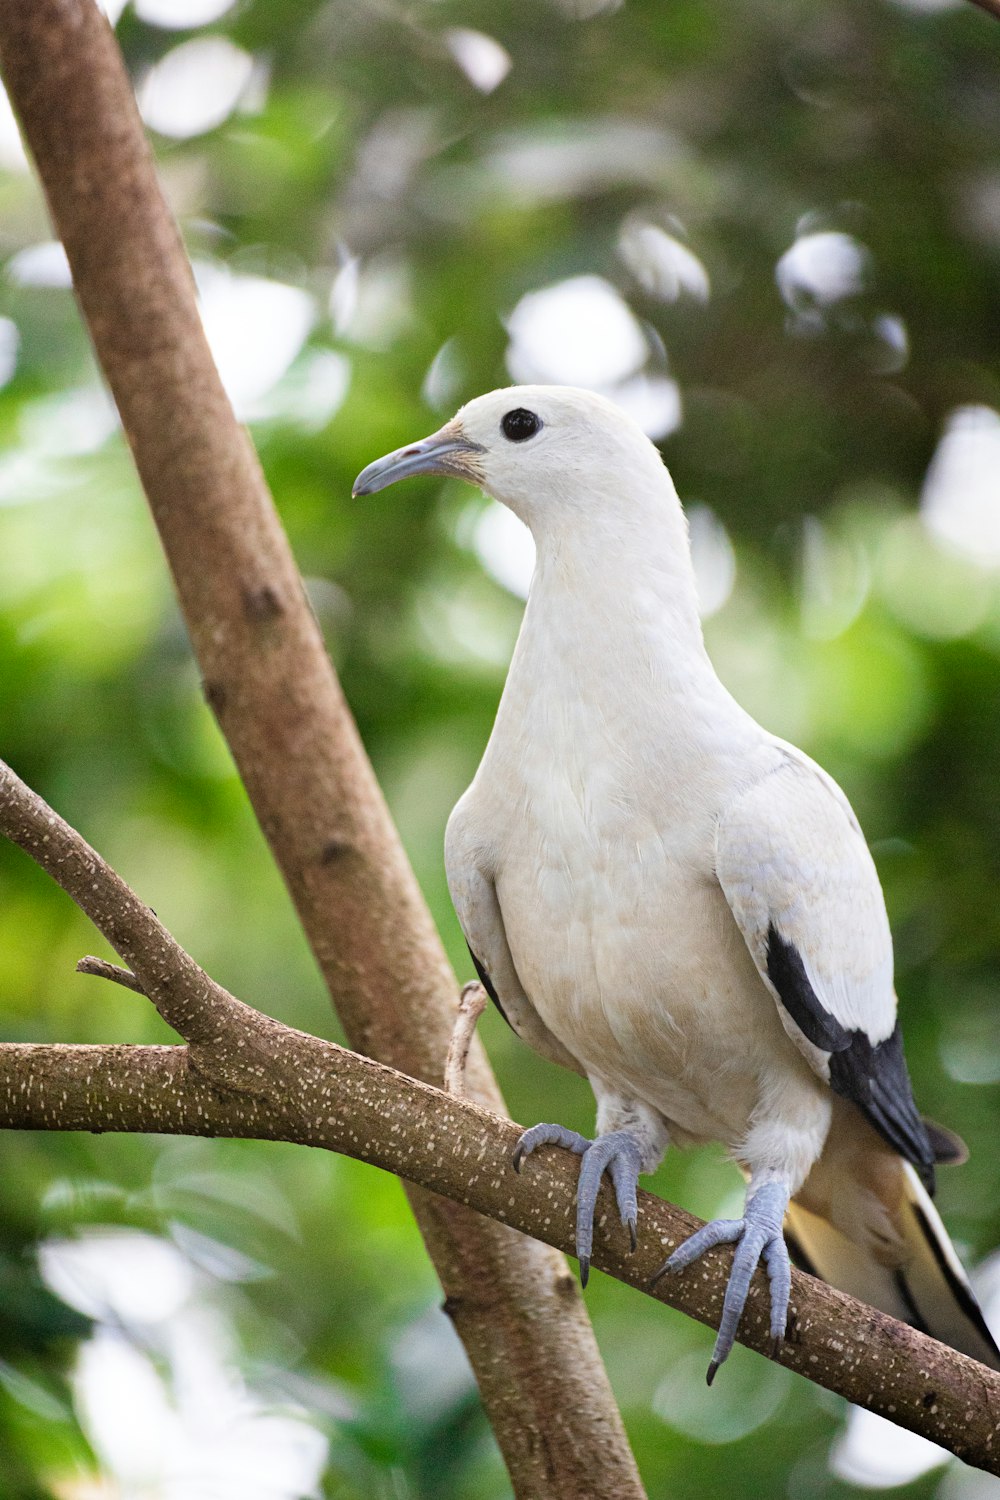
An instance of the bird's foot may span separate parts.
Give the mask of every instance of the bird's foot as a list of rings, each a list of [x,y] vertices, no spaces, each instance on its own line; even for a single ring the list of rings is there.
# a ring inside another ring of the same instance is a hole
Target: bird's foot
[[[518,1172],[525,1157],[542,1144],[560,1145],[582,1156],[577,1192],[576,1245],[582,1286],[587,1285],[592,1251],[594,1213],[600,1183],[605,1170],[610,1175],[621,1220],[629,1231],[632,1251],[637,1245],[637,1187],[642,1161],[641,1146],[628,1130],[613,1131],[592,1140],[556,1124],[539,1124],[523,1133],[515,1150],[512,1163]]]
[[[762,1258],[765,1264],[770,1288],[770,1327],[772,1356],[776,1355],[785,1333],[791,1282],[791,1267],[782,1227],[790,1195],[783,1183],[772,1181],[765,1184],[748,1197],[744,1218],[737,1220],[714,1220],[697,1231],[678,1247],[654,1275],[653,1283],[663,1274],[682,1271],[710,1248],[731,1242],[736,1245],[716,1341],[707,1376],[710,1386],[718,1369],[730,1353],[747,1298],[753,1273]]]

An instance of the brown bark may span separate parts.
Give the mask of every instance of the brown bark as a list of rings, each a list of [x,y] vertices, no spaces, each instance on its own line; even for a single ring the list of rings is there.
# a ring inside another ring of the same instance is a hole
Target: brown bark
[[[184,1047],[0,1045],[0,1128],[151,1132],[292,1141],[336,1151],[383,1168],[568,1252],[573,1250],[577,1159],[561,1149],[538,1152],[517,1176],[510,1161],[520,1128],[466,1099],[455,1098],[336,1045],[276,1028],[274,1070],[265,1094],[221,1089],[207,1080]],[[1000,1376],[967,1357],[796,1270],[792,1285],[793,1340],[783,1344],[779,1362],[819,1384],[935,1442],[975,1466],[1000,1475]],[[730,1265],[729,1250],[709,1252],[695,1273],[648,1283],[656,1267],[700,1222],[664,1200],[639,1192],[639,1247],[633,1256],[607,1189],[603,1188],[594,1248],[594,1267],[714,1328],[718,1321]],[[757,1273],[739,1341],[764,1354],[769,1346],[768,1291]],[[282,1060],[294,1063],[298,1108],[294,1110]],[[576,1285],[567,1270],[555,1286],[555,1294],[572,1298]],[[584,1486],[577,1500],[596,1492]]]
[[[518,1176],[510,1161],[520,1131],[509,1120],[325,1041],[288,1028],[236,1000],[210,980],[111,871],[62,820],[0,763],[0,830],[22,845],[71,891],[145,983],[151,976],[177,1019],[196,1039],[189,1047],[0,1046],[0,1128],[150,1131],[286,1140],[342,1152],[388,1170],[567,1251],[573,1247],[576,1158],[563,1150],[534,1154]],[[978,1467],[1000,1474],[1000,1374],[796,1271],[792,1287],[793,1337],[781,1348],[780,1361],[826,1387],[931,1439]],[[697,1227],[697,1220],[662,1200],[640,1193],[639,1244],[634,1256],[605,1185],[595,1232],[594,1265],[713,1327],[718,1321],[732,1252],[718,1250],[701,1259],[696,1273],[660,1279],[651,1293],[649,1279],[669,1252]],[[758,1272],[739,1338],[761,1352],[769,1347],[769,1292]],[[576,1288],[565,1267],[553,1295],[573,1299]],[[202,1019],[206,998],[216,1026],[210,1037]],[[524,1310],[531,1311],[533,1289],[524,1287]],[[546,1452],[557,1462],[558,1436]],[[586,1481],[577,1496],[597,1493]]]
[[[236,422],[208,350],[195,304],[189,264],[159,187],[123,61],[107,22],[90,0],[0,0],[0,65],[72,268],[77,296],[119,411],[169,562],[206,690],[353,1046],[427,1080],[440,1080],[448,1045],[456,985],[374,779],[326,653],[249,438]],[[517,1495],[641,1497],[642,1489],[581,1299],[567,1284],[566,1264],[552,1252],[452,1204],[414,1189],[411,1202],[470,1358]],[[470,1057],[469,1092],[499,1111],[504,1105],[479,1046]]]

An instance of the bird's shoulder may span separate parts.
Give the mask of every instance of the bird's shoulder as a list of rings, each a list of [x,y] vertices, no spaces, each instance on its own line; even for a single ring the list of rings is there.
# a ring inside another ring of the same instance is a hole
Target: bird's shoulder
[[[480,864],[490,845],[490,816],[480,789],[474,781],[456,802],[447,820],[445,832],[444,847],[446,866],[471,861]]]
[[[787,876],[799,882],[807,872],[813,879],[834,881],[842,878],[853,884],[878,884],[871,856],[858,820],[845,793],[827,772],[797,747],[769,735],[765,747],[734,783],[719,809],[716,825],[717,854],[722,865],[733,879],[740,879],[741,863],[756,866],[761,859],[768,859],[772,878],[779,878],[783,862],[777,858],[780,850],[789,862]]]

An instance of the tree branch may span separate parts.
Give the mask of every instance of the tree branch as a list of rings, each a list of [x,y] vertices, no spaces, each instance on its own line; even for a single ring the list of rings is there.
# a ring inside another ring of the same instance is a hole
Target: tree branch
[[[574,1247],[576,1158],[558,1149],[536,1154],[519,1176],[510,1164],[520,1129],[508,1120],[328,1042],[280,1027],[275,1030],[274,1075],[257,1095],[225,1092],[202,1077],[185,1047],[0,1046],[0,1128],[139,1131],[291,1141],[340,1152],[394,1173],[568,1252]],[[795,1336],[782,1347],[781,1364],[935,1442],[976,1466],[1000,1475],[1000,1376],[969,1358],[797,1271],[791,1284]],[[633,1256],[607,1186],[603,1188],[595,1235],[594,1266],[714,1328],[720,1313],[732,1252],[718,1249],[702,1258],[697,1275],[662,1278],[653,1292],[648,1281],[664,1257],[699,1225],[691,1215],[645,1192],[639,1195],[639,1247]],[[739,1340],[763,1353],[769,1345],[769,1295],[758,1271]],[[571,1295],[575,1283],[564,1273],[556,1295]],[[294,1071],[298,1108],[292,1109],[289,1074]]]
[[[129,970],[96,957],[88,955],[80,959],[76,965],[76,972],[108,980],[141,995],[145,995],[145,991],[135,975]]]
[[[470,981],[463,986],[459,999],[459,1005],[449,1046],[444,1073],[444,1091],[462,1097],[467,1093],[465,1076],[470,1049],[475,1035],[477,1023],[488,1003],[487,995],[480,981]]]
[[[510,1161],[520,1130],[504,1117],[328,1042],[282,1025],[216,987],[221,1022],[214,1037],[183,1047],[0,1045],[0,1128],[150,1131],[291,1141],[332,1150],[363,1160],[564,1251],[573,1251],[577,1159],[565,1151],[544,1152],[517,1176]],[[1000,1475],[1000,1377],[977,1362],[809,1277],[795,1271],[792,1285],[793,1335],[781,1350],[781,1362],[834,1391],[931,1439],[978,1467]],[[133,954],[137,976],[151,968],[140,946],[151,934],[149,910],[83,840],[0,762],[0,832],[12,834],[95,917],[108,940]],[[688,1213],[646,1193],[640,1195],[640,1242],[633,1255],[605,1184],[595,1228],[595,1266],[714,1328],[721,1311],[731,1252],[718,1249],[700,1260],[698,1275],[661,1278],[653,1291],[649,1279],[668,1253],[699,1225]],[[158,980],[186,1018],[211,981],[158,922],[153,932]],[[752,1349],[769,1349],[769,1291],[759,1271],[739,1337]],[[552,1293],[571,1302],[577,1292],[564,1263]],[[24,834],[40,824],[50,829],[48,842]],[[81,890],[77,871],[88,861],[91,878]],[[122,971],[106,965],[115,983]]]
[[[0,0],[0,66],[70,262],[78,299],[116,402],[171,569],[208,695],[352,1045],[427,1080],[441,1079],[457,986],[347,709],[248,436],[235,420],[204,338],[187,257],[160,188],[114,33],[91,0]],[[409,1197],[466,1349],[517,1495],[532,1500],[578,1500],[579,1495],[641,1500],[643,1491],[581,1298],[567,1284],[565,1263],[548,1249],[416,1189]],[[504,1105],[479,1043],[469,1056],[469,1091],[499,1112]],[[197,1024],[201,998],[184,1024]]]

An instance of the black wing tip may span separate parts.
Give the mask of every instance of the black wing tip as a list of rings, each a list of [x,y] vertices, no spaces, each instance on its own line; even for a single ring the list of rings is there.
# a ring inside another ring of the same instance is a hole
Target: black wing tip
[[[467,941],[467,946],[479,979],[492,1002],[505,1022],[511,1027],[511,1023],[499,999],[495,988],[486,970]]]
[[[933,1195],[935,1184],[934,1165],[937,1156],[930,1135],[914,1104],[898,1019],[890,1036],[875,1044],[863,1030],[844,1027],[823,1004],[812,985],[799,950],[782,936],[774,922],[770,921],[767,942],[767,974],[789,1016],[810,1043],[829,1054],[829,1080],[834,1091],[856,1104],[882,1137],[915,1167],[925,1187]]]
[[[961,1165],[968,1161],[970,1153],[966,1142],[955,1132],[924,1116],[922,1121],[931,1146],[935,1163],[939,1165]]]

